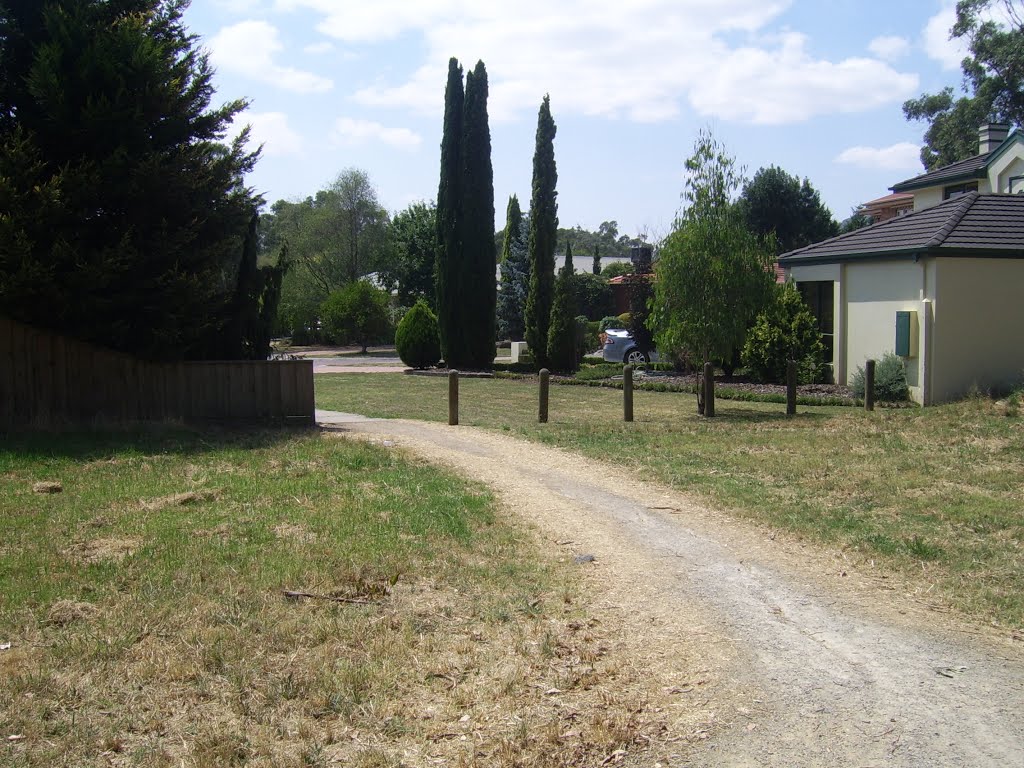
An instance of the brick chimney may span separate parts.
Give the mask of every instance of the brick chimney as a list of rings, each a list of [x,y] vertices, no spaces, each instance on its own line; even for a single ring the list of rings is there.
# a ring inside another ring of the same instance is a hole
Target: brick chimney
[[[979,154],[986,154],[992,151],[1002,143],[1007,138],[1010,128],[1009,124],[1003,123],[988,123],[979,126]]]

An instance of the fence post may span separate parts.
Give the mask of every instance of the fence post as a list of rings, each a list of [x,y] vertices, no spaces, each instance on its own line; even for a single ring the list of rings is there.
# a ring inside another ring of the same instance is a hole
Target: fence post
[[[874,411],[874,406],[875,396],[874,389],[876,360],[870,359],[866,361],[865,370],[865,388],[864,403],[866,411]]]
[[[703,377],[704,399],[704,416],[709,418],[715,416],[714,372],[714,365],[710,361],[704,364]]]
[[[543,367],[539,373],[539,423],[548,423],[549,387],[549,370]]]
[[[448,376],[448,381],[449,385],[448,392],[448,402],[449,414],[448,421],[449,425],[458,425],[459,421],[459,374],[457,370],[450,370]]]
[[[630,363],[623,367],[623,390],[624,422],[633,422],[633,367]]]
[[[797,379],[797,366],[794,360],[787,361],[786,380],[787,384],[786,407],[786,411],[787,415],[796,415]]]

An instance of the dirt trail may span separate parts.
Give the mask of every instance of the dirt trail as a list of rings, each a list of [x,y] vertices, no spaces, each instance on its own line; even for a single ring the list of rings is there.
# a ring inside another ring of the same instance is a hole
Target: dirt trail
[[[698,749],[679,757],[679,765],[736,766],[1024,766],[1024,652],[1013,641],[936,615],[920,603],[894,592],[872,573],[858,571],[837,554],[783,540],[694,503],[683,494],[644,483],[617,468],[536,444],[471,428],[318,412],[318,420],[331,428],[384,440],[489,485],[506,505],[554,542],[569,543],[572,553],[596,555],[589,578],[605,599],[625,609],[624,616],[661,656],[651,675],[702,668],[711,682],[703,691],[710,736]]]

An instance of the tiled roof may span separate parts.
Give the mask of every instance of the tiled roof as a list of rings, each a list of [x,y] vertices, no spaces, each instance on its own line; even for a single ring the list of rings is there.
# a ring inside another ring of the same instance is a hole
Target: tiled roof
[[[993,152],[988,152],[928,172],[906,180],[894,185],[890,189],[897,193],[962,179],[984,178],[987,164]]]
[[[984,194],[973,192],[944,202],[936,206],[873,225],[781,255],[780,262],[783,266],[804,263],[824,263],[869,258],[926,255],[982,255],[1024,258],[1024,195]]]

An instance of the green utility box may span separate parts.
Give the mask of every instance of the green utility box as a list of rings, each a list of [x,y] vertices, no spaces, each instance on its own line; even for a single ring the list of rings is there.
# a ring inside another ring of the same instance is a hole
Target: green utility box
[[[914,311],[897,311],[896,318],[895,355],[905,358],[913,358],[917,356],[919,331],[918,330],[918,313]]]

